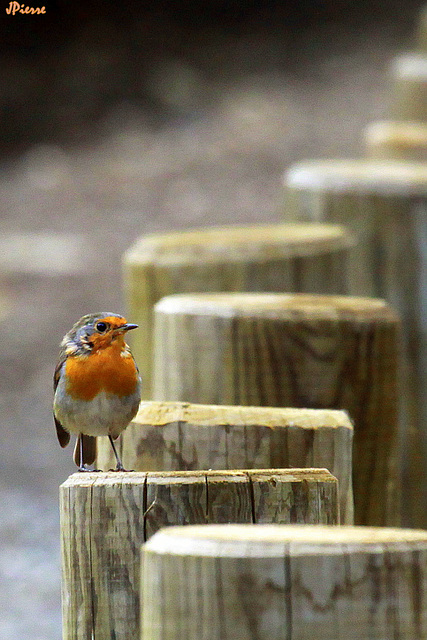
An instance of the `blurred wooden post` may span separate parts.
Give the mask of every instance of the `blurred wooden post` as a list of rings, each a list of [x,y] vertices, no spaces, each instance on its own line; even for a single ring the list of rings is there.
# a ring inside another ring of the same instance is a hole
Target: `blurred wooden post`
[[[427,386],[427,290],[426,286],[427,256],[427,163],[334,160],[302,162],[291,168],[285,178],[287,204],[286,215],[302,219],[321,220],[345,223],[353,230],[358,242],[349,257],[350,273],[350,289],[352,293],[375,295],[386,299],[402,318],[404,342],[404,369],[399,385],[400,392],[402,432],[404,436],[402,459],[403,463],[403,486],[409,489],[404,505],[404,524],[427,528],[427,404],[424,397]]]
[[[427,123],[398,121],[379,121],[372,123],[365,128],[364,135],[364,139],[367,156],[374,159],[393,159],[406,160],[418,162],[427,162]]]
[[[427,5],[424,5],[421,9],[419,15],[418,23],[416,33],[416,45],[419,51],[427,54]]]
[[[349,292],[353,295],[385,296],[385,292],[381,290],[382,247],[378,243],[378,228],[393,224],[393,219],[396,215],[403,216],[408,220],[403,234],[408,237],[418,208],[427,206],[427,164],[396,161],[361,160],[310,160],[293,165],[284,175],[284,215],[289,219],[333,222],[348,225],[357,241],[349,253]]]
[[[130,319],[140,325],[137,335],[131,336],[133,351],[141,371],[143,382],[143,398],[151,399],[152,349],[152,313],[154,304],[164,296],[176,293],[202,291],[292,291],[330,293],[347,293],[346,251],[351,242],[348,232],[338,225],[306,224],[276,224],[211,228],[146,236],[141,238],[124,256],[124,283]]]
[[[353,469],[353,479],[355,495],[355,520],[357,524],[383,525],[400,524],[399,497],[397,387],[397,366],[400,326],[396,316],[384,301],[375,299],[299,294],[199,294],[170,296],[157,303],[155,313],[155,398],[207,403],[279,407],[344,408],[355,423]]]
[[[146,402],[141,404],[139,413],[123,435],[123,460],[126,467],[137,471],[190,470],[200,469],[233,470],[256,468],[326,468],[339,480],[340,523],[353,524],[352,456],[353,426],[345,411],[231,406],[212,406],[173,402]]]
[[[236,471],[203,471],[147,473],[74,474],[61,487],[61,515],[63,578],[63,640],[133,640],[139,637],[139,549],[142,543],[161,527],[167,525],[204,523],[252,523],[257,522],[334,524],[338,521],[337,481],[326,469],[288,469]]]
[[[142,548],[141,615],[141,640],[223,640],[230,637],[239,640],[363,640],[400,638],[421,640],[427,637],[427,532],[383,528],[261,525],[206,526],[174,527],[160,531]]]
[[[427,119],[427,56],[423,53],[414,52],[400,55],[394,59],[391,68],[391,78],[393,84],[391,98],[391,118],[396,120],[417,121],[425,122]]]

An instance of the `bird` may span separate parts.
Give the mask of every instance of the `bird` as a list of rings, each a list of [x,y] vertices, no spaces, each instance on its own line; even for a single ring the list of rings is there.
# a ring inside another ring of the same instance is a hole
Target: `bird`
[[[53,413],[57,436],[61,447],[67,447],[71,433],[77,436],[74,452],[74,460],[80,471],[89,471],[88,467],[94,463],[96,458],[96,437],[101,436],[108,436],[117,462],[116,471],[125,471],[115,446],[114,441],[128,425],[137,413],[141,397],[141,379],[139,371],[125,338],[128,331],[138,328],[138,324],[129,324],[124,316],[115,313],[104,312],[83,315],[65,335],[60,345],[60,353],[54,376],[54,392]]]

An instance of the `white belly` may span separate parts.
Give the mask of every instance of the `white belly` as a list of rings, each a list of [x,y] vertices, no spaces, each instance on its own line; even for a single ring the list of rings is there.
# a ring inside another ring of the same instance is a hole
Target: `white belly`
[[[67,431],[77,434],[82,433],[86,435],[99,436],[111,435],[115,438],[125,429],[136,413],[139,402],[139,393],[131,396],[118,397],[101,391],[93,400],[87,401],[71,399],[63,393],[59,385],[55,395],[54,410],[56,417]]]

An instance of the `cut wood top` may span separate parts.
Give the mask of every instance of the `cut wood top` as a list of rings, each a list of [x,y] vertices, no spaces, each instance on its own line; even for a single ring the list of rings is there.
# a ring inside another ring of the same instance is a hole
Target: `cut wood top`
[[[379,527],[334,526],[313,525],[275,525],[265,524],[219,525],[214,524],[200,526],[172,527],[159,531],[147,542],[144,548],[148,551],[160,554],[236,557],[266,557],[290,555],[296,556],[365,553],[397,552],[422,550],[427,551],[427,531]]]
[[[143,472],[128,471],[122,472],[98,472],[100,471],[93,472],[89,471],[84,473],[78,472],[71,474],[61,485],[61,489],[71,489],[74,487],[84,488],[82,487],[91,487],[95,485],[112,485],[120,483],[123,484],[139,484],[144,483],[147,473]]]
[[[390,159],[379,160],[361,159],[333,159],[329,160],[309,160],[295,164],[286,173],[284,177],[284,183],[286,187],[298,190],[321,191],[330,191],[346,193],[373,193],[385,195],[427,195],[427,164],[422,162],[413,162]]]
[[[177,264],[196,264],[200,262],[221,262],[259,260],[298,256],[310,256],[345,249],[353,243],[350,233],[341,225],[322,223],[287,223],[283,224],[240,226],[219,227],[196,229],[165,234],[155,234],[142,237],[126,253],[124,259],[127,264],[155,264],[163,266]]]
[[[163,480],[172,484],[178,482],[185,483],[185,479],[201,478],[205,477],[219,480],[225,482],[244,477],[269,478],[279,476],[282,482],[296,482],[311,481],[336,483],[336,478],[325,468],[283,468],[265,469],[258,469],[220,470],[190,470],[168,471],[150,471],[100,472],[74,473],[60,486],[64,488],[116,485],[143,484],[146,480]]]
[[[256,293],[209,293],[207,294],[176,294],[165,297],[156,304],[155,311],[163,314],[210,315],[218,317],[238,316],[245,317],[252,317],[257,316],[296,320],[301,318],[320,319],[350,320],[356,322],[372,322],[376,320],[393,322],[397,322],[397,316],[385,301],[380,299],[345,296],[306,294]]]
[[[194,424],[200,427],[231,426],[251,426],[255,425],[273,428],[290,427],[297,427],[311,429],[326,427],[333,428],[345,428],[352,432],[353,427],[347,412],[341,410],[280,408],[191,404],[183,402],[162,402],[150,401],[141,403],[138,413],[132,422],[136,424],[154,426],[164,426],[177,422]]]
[[[406,149],[410,150],[414,147],[427,147],[427,124],[422,122],[390,121],[380,121],[369,124],[365,129],[364,134],[366,142],[369,147],[377,147],[383,145],[400,147],[404,150]]]

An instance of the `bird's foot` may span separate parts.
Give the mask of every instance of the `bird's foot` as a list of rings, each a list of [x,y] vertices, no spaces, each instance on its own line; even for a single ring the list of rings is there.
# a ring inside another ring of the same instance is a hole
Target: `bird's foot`
[[[117,468],[112,468],[108,470],[111,472],[133,472],[134,470],[125,469],[123,466],[118,464],[116,467]]]
[[[100,469],[95,469],[87,468],[84,464],[83,466],[79,466],[78,471],[81,472],[102,472],[102,470]]]

